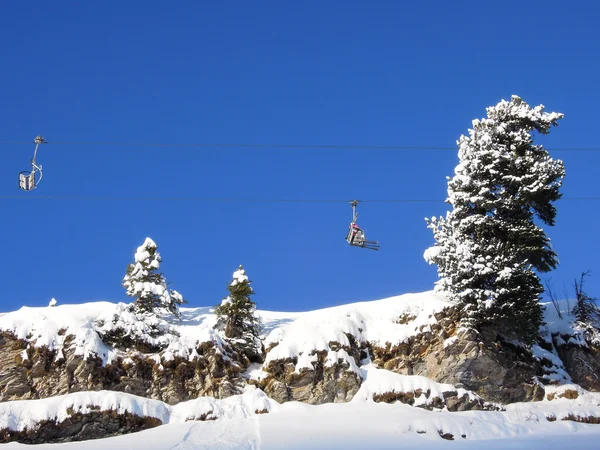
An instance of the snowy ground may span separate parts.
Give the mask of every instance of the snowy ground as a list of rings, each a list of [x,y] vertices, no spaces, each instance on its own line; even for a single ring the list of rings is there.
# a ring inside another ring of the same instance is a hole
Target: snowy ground
[[[450,386],[438,384],[424,377],[400,375],[374,367],[365,360],[360,368],[350,358],[351,366],[364,380],[360,390],[349,403],[313,406],[297,402],[279,404],[251,385],[244,394],[221,400],[205,397],[171,406],[158,401],[116,392],[82,392],[46,399],[0,403],[0,427],[21,430],[45,419],[65,420],[70,409],[85,412],[98,405],[101,410],[125,411],[158,418],[165,424],[157,428],[130,435],[91,441],[35,446],[41,449],[213,449],[381,449],[417,446],[421,449],[453,448],[532,449],[595,448],[600,437],[600,426],[560,420],[570,415],[581,417],[600,417],[600,394],[587,393],[577,386],[566,385],[546,391],[573,389],[580,393],[576,400],[560,398],[538,402],[508,405],[503,412],[470,411],[466,412],[430,411],[402,404],[373,403],[373,394],[394,391],[408,392],[418,388],[434,392],[448,390]],[[352,304],[303,313],[259,312],[264,325],[263,336],[266,346],[277,341],[278,345],[268,354],[268,359],[298,356],[297,369],[310,364],[309,351],[327,349],[333,362],[348,355],[329,349],[329,341],[346,342],[346,333],[352,333],[361,341],[398,343],[435,321],[433,313],[442,309],[447,302],[430,292]],[[98,318],[108,321],[117,313],[122,323],[128,323],[121,303],[98,302],[40,308],[22,308],[15,312],[0,314],[0,329],[12,332],[32,345],[46,345],[62,353],[65,335],[73,334],[77,337],[71,344],[82,357],[95,352],[107,363],[116,355],[115,351],[101,342],[96,332]],[[208,340],[219,343],[219,337],[212,328],[215,318],[210,308],[182,308],[183,320],[168,325],[180,335],[160,356],[165,359],[177,355],[193,358],[197,344]],[[570,334],[569,318],[558,320],[551,306],[547,310],[547,334],[557,330]],[[570,379],[557,368],[556,380],[569,384]],[[247,372],[250,377],[261,377],[261,366]],[[2,446],[7,449],[24,448],[22,444],[13,443]],[[407,314],[413,320],[399,324],[397,318]],[[454,441],[442,439],[439,432],[453,434]],[[198,421],[205,414],[216,420]],[[267,410],[267,414],[255,414],[256,410]]]
[[[142,410],[161,417],[167,424],[153,429],[129,435],[90,441],[61,444],[43,444],[35,447],[42,449],[146,449],[209,449],[214,450],[237,449],[392,449],[417,446],[422,449],[475,449],[484,446],[489,449],[535,449],[594,448],[600,436],[600,426],[559,420],[569,414],[584,415],[599,411],[600,395],[587,393],[576,400],[561,399],[534,403],[510,405],[505,412],[462,412],[428,411],[399,403],[393,404],[376,403],[359,398],[347,404],[329,404],[313,406],[297,402],[291,402],[280,405],[264,396],[261,391],[250,388],[245,394],[221,401],[212,399],[198,399],[171,407],[146,399],[114,393],[106,400],[106,393],[79,393],[62,398],[4,404],[0,410],[0,420],[7,420],[7,409],[12,409],[14,418],[24,422],[34,411],[48,410],[52,402],[64,406],[70,403],[66,397],[79,396],[75,404],[83,406],[97,395],[104,398],[105,405],[122,397],[120,406]],[[219,418],[213,421],[196,421],[192,418],[210,409],[216,410]],[[270,413],[257,415],[251,411],[257,406],[264,406],[269,403]],[[441,439],[439,432],[454,434],[454,441]],[[2,447],[9,449],[25,448],[22,444],[10,443]],[[548,421],[547,416],[556,416],[558,420]]]

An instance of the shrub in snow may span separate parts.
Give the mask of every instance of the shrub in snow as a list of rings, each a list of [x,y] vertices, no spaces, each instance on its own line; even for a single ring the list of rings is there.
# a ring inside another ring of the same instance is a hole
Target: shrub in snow
[[[543,287],[535,271],[546,272],[557,266],[557,258],[544,231],[534,221],[534,216],[549,226],[554,225],[556,210],[552,203],[561,197],[559,191],[565,171],[561,160],[553,160],[542,146],[533,144],[532,132],[546,134],[564,115],[559,113],[545,113],[543,104],[532,108],[516,95],[509,101],[502,100],[496,106],[487,108],[487,119],[474,120],[468,137],[463,135],[459,141],[459,163],[452,178],[448,177],[448,202],[454,207],[445,217],[426,219],[427,225],[433,232],[435,245],[423,254],[427,262],[437,265],[440,279],[436,284],[436,290],[444,292],[464,311],[466,325],[476,328],[490,325],[508,338],[519,338],[529,343],[535,340],[542,321],[542,312],[539,300]]]
[[[127,291],[127,295],[135,298],[134,305],[134,309],[138,312],[154,313],[161,312],[170,312],[179,318],[179,304],[187,303],[180,293],[174,290],[169,290],[164,276],[158,272],[159,267],[162,260],[155,243],[152,239],[146,238],[142,246],[138,247],[134,257],[134,263],[128,265],[126,274],[123,280],[123,286]]]
[[[232,280],[228,286],[229,295],[216,308],[217,321],[215,328],[225,332],[225,337],[229,339],[233,347],[247,356],[251,362],[262,362],[263,347],[259,338],[260,328],[260,322],[256,312],[256,305],[249,297],[255,293],[241,264],[238,269],[234,272]]]
[[[55,298],[52,298],[50,301],[48,306],[52,307],[56,306],[57,302]]]

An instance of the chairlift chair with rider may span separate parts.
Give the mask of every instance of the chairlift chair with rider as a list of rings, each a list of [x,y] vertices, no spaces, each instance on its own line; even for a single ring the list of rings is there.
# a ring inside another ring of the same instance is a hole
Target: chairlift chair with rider
[[[24,171],[20,172],[19,177],[19,188],[23,190],[28,191],[35,189],[38,185],[42,178],[42,166],[36,164],[36,158],[39,145],[48,142],[41,136],[36,136],[33,142],[36,144],[33,157],[31,161],[32,169],[31,171]]]
[[[356,222],[357,220],[358,214],[356,211],[356,207],[358,203],[357,199],[350,202],[352,207],[352,220],[346,237],[346,241],[352,246],[370,249],[375,250],[379,250],[379,245],[378,241],[374,241],[366,240],[364,231],[360,228]]]

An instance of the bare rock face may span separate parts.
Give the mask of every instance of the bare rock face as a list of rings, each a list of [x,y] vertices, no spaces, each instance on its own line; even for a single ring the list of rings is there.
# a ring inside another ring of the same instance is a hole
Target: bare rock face
[[[91,358],[84,360],[79,356],[75,356],[66,341],[65,350],[59,354],[44,347],[38,348],[30,346],[5,332],[0,341],[0,401],[46,398],[73,392],[107,390],[120,391],[173,404],[186,400],[209,395],[218,398],[225,398],[240,392],[245,382],[239,374],[246,368],[216,349],[212,343],[201,344],[196,350],[198,356],[191,361],[179,357],[159,363],[149,355],[138,353],[118,358],[110,364],[103,366],[100,358]]]
[[[485,402],[504,404],[544,399],[544,387],[537,380],[544,380],[543,362],[537,359],[527,350],[502,341],[491,329],[478,333],[457,328],[459,314],[453,307],[431,315],[429,324],[416,329],[413,336],[394,346],[362,342],[347,333],[349,346],[329,341],[327,350],[311,351],[311,366],[295,370],[298,360],[294,358],[267,361],[261,368],[267,375],[259,381],[246,381],[242,375],[250,363],[246,356],[240,355],[232,348],[218,348],[211,342],[199,344],[193,360],[179,358],[161,359],[138,345],[130,349],[121,345],[119,353],[123,355],[104,367],[100,358],[83,359],[70,349],[71,336],[66,337],[64,350],[58,353],[43,347],[37,348],[7,332],[0,333],[0,401],[43,398],[79,391],[114,390],[159,400],[172,404],[202,396],[224,398],[240,393],[245,383],[255,384],[270,397],[280,402],[295,400],[313,404],[350,401],[363,383],[357,369],[368,356],[375,367],[406,375],[419,375],[475,393]],[[595,347],[555,345],[557,352],[574,381],[587,390],[598,390],[600,386],[600,352]],[[483,403],[449,390],[439,401],[451,410],[484,409]],[[403,401],[410,404],[416,393],[401,393],[400,397],[392,399],[397,393],[375,401]],[[410,324],[414,318],[408,316],[397,319],[399,323]],[[345,358],[331,357],[342,350]]]
[[[567,383],[575,383],[587,391],[600,392],[600,329],[588,324],[574,323],[569,329],[565,328],[559,331],[548,329],[542,331],[539,345],[541,349],[539,357],[547,373],[548,384]]]
[[[444,391],[441,396],[433,396],[430,390],[415,389],[415,391],[403,392],[388,392],[380,394],[375,394],[372,399],[376,402],[381,402],[392,403],[399,402],[413,406],[429,410],[440,409],[445,407],[450,411],[483,410],[490,410],[497,411],[502,410],[500,406],[485,401],[477,396],[471,395],[467,392],[463,391],[453,390]]]
[[[0,443],[6,443],[15,441],[26,444],[57,443],[97,439],[140,431],[158,426],[163,423],[158,419],[149,417],[142,417],[128,413],[118,414],[114,411],[99,411],[85,414],[74,414],[69,418],[59,423],[50,420],[39,423],[36,429],[19,431],[4,429],[0,430]]]
[[[600,348],[590,345],[586,346],[568,345],[557,345],[556,350],[572,380],[586,390],[596,392],[600,392]]]
[[[440,382],[447,383],[473,391],[487,401],[505,404],[526,401],[539,401],[543,399],[545,393],[543,388],[535,379],[542,372],[539,364],[531,354],[519,348],[497,341],[489,341],[471,332],[466,332],[450,345],[432,354],[427,355],[425,362],[430,377]]]
[[[543,400],[545,390],[535,379],[541,372],[539,362],[528,352],[520,348],[503,343],[492,331],[485,334],[456,329],[458,314],[456,310],[450,308],[435,315],[437,323],[400,345],[381,347],[372,346],[373,362],[380,367],[405,375],[421,375],[441,383],[447,383],[474,392],[487,402],[506,404],[515,402]]]
[[[435,409],[435,404],[445,405],[451,410],[482,409],[496,408],[491,404],[507,404],[516,402],[537,401],[544,399],[544,387],[538,380],[542,372],[541,364],[529,351],[502,341],[491,329],[481,333],[457,329],[459,314],[455,308],[448,308],[435,314],[435,321],[418,329],[416,334],[400,344],[380,346],[371,343],[359,345],[353,336],[348,336],[351,345],[343,349],[354,358],[357,367],[369,353],[372,362],[376,367],[404,375],[421,375],[440,383],[449,384],[477,394],[481,399],[475,401],[470,397],[450,391],[436,401],[426,403]],[[349,364],[341,360],[331,366],[324,364],[328,351],[313,351],[311,355],[317,357],[312,367],[295,370],[297,358],[270,361],[262,370],[270,375],[257,384],[271,397],[280,402],[295,400],[314,404],[349,401],[358,390],[362,381],[356,371],[348,370]],[[412,404],[414,393],[392,393],[374,401],[401,401]],[[414,317],[404,316],[398,319],[398,323],[409,324]],[[329,342],[330,348],[336,350],[336,343]]]
[[[359,389],[361,382],[360,376],[355,372],[351,370],[348,363],[341,360],[330,365],[326,364],[327,351],[316,352],[312,354],[317,357],[312,369],[303,368],[296,372],[295,367],[297,362],[296,358],[272,361],[263,369],[271,375],[257,384],[268,396],[281,403],[288,401],[300,401],[314,405],[326,403],[341,403],[350,401]]]
[[[262,369],[268,376],[259,382],[251,381],[264,391],[267,395],[280,403],[288,401],[300,401],[315,405],[326,403],[341,403],[350,401],[359,389],[362,382],[360,375],[356,371],[356,367],[360,366],[360,361],[367,356],[365,345],[358,342],[353,335],[346,333],[349,345],[342,345],[338,342],[332,341],[328,343],[329,350],[313,350],[309,355],[313,360],[312,367],[303,367],[296,371],[297,357],[273,360],[265,364]],[[329,351],[335,352],[342,351],[355,363],[353,368],[343,357],[333,361],[328,357]],[[267,354],[273,348],[276,344],[267,349]]]

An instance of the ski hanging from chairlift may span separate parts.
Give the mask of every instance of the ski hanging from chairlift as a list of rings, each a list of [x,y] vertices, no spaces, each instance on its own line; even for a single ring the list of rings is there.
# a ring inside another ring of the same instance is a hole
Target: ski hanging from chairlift
[[[356,212],[356,208],[359,202],[356,199],[350,202],[352,209],[352,220],[346,237],[346,241],[352,246],[370,249],[375,250],[379,250],[379,245],[378,241],[370,241],[366,239],[364,231],[360,228],[356,222],[357,221],[358,213]]]
[[[23,190],[29,191],[35,189],[38,185],[42,178],[42,166],[36,164],[36,158],[39,145],[47,142],[43,137],[38,135],[33,142],[36,144],[33,157],[31,161],[32,169],[31,171],[24,171],[20,172],[19,177],[19,188]]]

